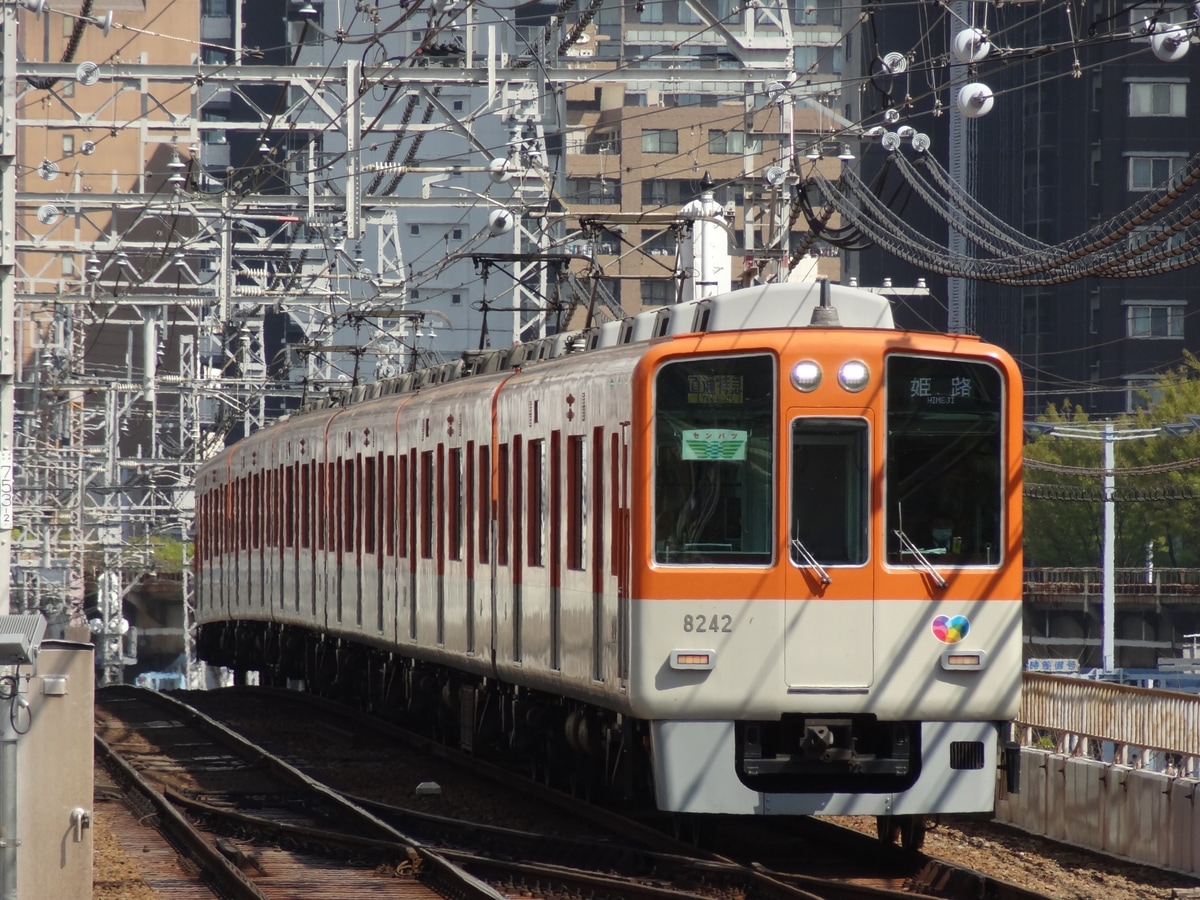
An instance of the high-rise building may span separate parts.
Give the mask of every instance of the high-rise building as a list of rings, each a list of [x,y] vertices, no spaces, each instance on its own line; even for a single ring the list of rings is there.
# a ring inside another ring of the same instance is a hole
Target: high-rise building
[[[1189,324],[1200,303],[1186,267],[1186,243],[1196,231],[1185,229],[1190,179],[1195,178],[1195,100],[1190,87],[1200,54],[1188,53],[1191,31],[1168,32],[1174,25],[1195,29],[1192,6],[1130,5],[1103,0],[1082,7],[954,2],[943,12],[882,7],[871,19],[850,62],[865,84],[849,114],[865,126],[908,127],[931,135],[933,154],[996,220],[978,233],[1002,235],[1008,225],[1031,247],[999,264],[976,265],[973,277],[954,281],[880,248],[855,255],[850,268],[864,284],[928,276],[932,296],[943,302],[909,310],[908,325],[941,327],[956,313],[971,330],[1010,349],[1024,366],[1030,415],[1068,400],[1099,416],[1143,406],[1140,393],[1160,372],[1182,361]],[[919,230],[945,246],[954,246],[953,234],[885,160],[891,152],[916,157],[906,143],[893,152],[873,144],[862,156],[879,194]],[[959,95],[967,85],[985,85],[989,100],[969,117],[958,113]],[[1004,255],[969,239],[960,246],[979,260],[1003,259]],[[986,51],[970,64],[955,54],[955,39]],[[892,52],[902,54],[904,72],[890,72],[880,61]],[[978,41],[958,36],[978,28]],[[1030,270],[1001,283],[1012,270]]]

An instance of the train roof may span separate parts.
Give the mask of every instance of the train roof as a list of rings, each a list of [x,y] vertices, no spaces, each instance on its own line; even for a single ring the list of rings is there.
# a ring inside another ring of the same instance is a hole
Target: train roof
[[[894,329],[890,304],[885,297],[867,290],[819,281],[755,285],[712,297],[669,305],[584,330],[564,332],[504,349],[465,352],[461,359],[341,391],[331,391],[328,397],[315,400],[302,407],[301,412],[338,407],[394,394],[401,394],[464,377],[512,370],[574,353],[643,342],[684,334],[803,328],[812,326],[813,310],[820,306],[822,289],[828,290],[827,304],[836,310],[840,327],[879,329]]]

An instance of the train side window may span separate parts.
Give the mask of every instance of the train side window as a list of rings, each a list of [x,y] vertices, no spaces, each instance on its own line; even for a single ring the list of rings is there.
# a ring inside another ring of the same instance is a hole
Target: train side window
[[[448,452],[447,501],[445,505],[447,514],[447,526],[448,558],[454,560],[462,560],[462,554],[464,493],[463,489],[462,448],[451,447]]]
[[[421,468],[419,480],[420,512],[419,520],[420,526],[421,557],[425,559],[431,559],[433,555],[434,505],[435,500],[434,489],[434,456],[433,451],[423,451],[420,458]]]
[[[512,489],[511,493],[512,551],[512,557],[514,568],[519,570],[522,562],[522,504],[524,500],[523,493],[523,467],[524,461],[522,453],[523,449],[521,436],[514,436],[512,447]]]
[[[619,443],[619,434],[613,433],[610,437],[611,451],[609,461],[610,469],[611,527],[613,534],[613,539],[609,545],[610,574],[616,576],[620,574],[620,555],[618,551],[618,541],[622,499],[621,494]]]
[[[251,479],[248,475],[240,479],[238,486],[240,515],[239,526],[239,547],[244,550],[250,549],[250,537],[252,526],[251,520],[252,510],[250,485]]]
[[[330,507],[330,490],[332,473],[328,464],[317,463],[315,486],[316,507],[314,524],[315,528],[315,545],[318,550],[325,551],[329,545],[328,536],[332,521],[332,511]]]
[[[435,517],[435,555],[437,559],[442,560],[446,558],[445,546],[447,535],[446,528],[449,516],[448,511],[447,479],[446,464],[446,447],[439,443],[436,453],[436,492],[433,513]],[[442,642],[439,631],[438,643]]]
[[[295,520],[296,480],[296,465],[292,464],[286,467],[284,471],[285,486],[282,498],[284,506],[282,525],[284,530],[283,543],[285,547],[290,548],[295,547]]]
[[[333,533],[331,550],[340,555],[345,552],[346,544],[346,531],[353,526],[346,520],[345,511],[349,504],[346,498],[347,488],[346,484],[347,466],[346,462],[339,462],[335,461],[330,463],[333,482],[331,486],[331,506],[333,510],[331,529]]]
[[[591,462],[592,519],[588,533],[593,550],[593,579],[598,591],[602,586],[600,579],[603,569],[604,550],[606,545],[604,534],[604,468],[605,464],[604,453],[604,427],[598,426],[593,429],[592,441],[593,455]]]
[[[383,534],[381,538],[384,544],[384,551],[387,556],[396,556],[396,505],[397,501],[396,492],[396,456],[389,455],[384,460]]]
[[[655,375],[654,444],[654,549],[656,562],[679,565],[768,565],[775,558],[775,450],[776,366],[772,355],[702,357],[664,363]]]
[[[356,458],[343,461],[343,472],[341,497],[342,501],[341,518],[343,525],[343,538],[342,553],[353,553],[356,547],[356,531],[360,527],[359,506],[356,495],[357,470],[361,461],[361,456]]]
[[[408,458],[407,454],[401,454],[398,459],[397,470],[397,480],[395,505],[399,514],[396,521],[396,538],[397,552],[400,557],[408,557],[408,530],[410,518],[408,512],[409,495]]]
[[[261,499],[262,516],[261,523],[262,530],[261,541],[263,548],[272,548],[275,543],[274,537],[275,515],[274,505],[276,494],[274,487],[275,470],[265,470],[260,477]]]
[[[300,510],[299,521],[299,545],[301,549],[309,549],[311,545],[311,538],[312,498],[311,471],[313,463],[299,463],[299,506]]]
[[[868,432],[867,423],[859,419],[799,418],[793,421],[791,431],[791,502],[789,539],[792,561],[798,565],[808,565],[810,557],[820,564],[833,565],[861,564],[867,560],[869,508],[869,486],[867,460]]]
[[[282,546],[283,522],[283,507],[284,499],[281,487],[282,485],[283,471],[281,467],[269,471],[267,481],[268,494],[267,501],[267,509],[270,520],[268,524],[267,533],[269,537],[269,547],[278,548]]]
[[[499,444],[498,449],[498,472],[497,476],[498,490],[497,506],[496,510],[497,518],[497,564],[504,566],[509,565],[509,520],[510,452],[508,444]]]
[[[478,561],[485,564],[489,561],[491,503],[491,477],[490,448],[486,445],[480,445],[478,451],[478,508],[479,512],[478,527]]]
[[[585,436],[568,436],[567,449],[567,484],[566,488],[568,509],[567,524],[567,565],[568,569],[583,570],[586,566],[584,548],[587,511],[590,500],[587,492]]]
[[[527,539],[528,565],[532,567],[540,567],[544,565],[544,534],[545,517],[544,513],[545,495],[545,442],[542,438],[528,441],[527,515],[528,519],[526,531]]]
[[[464,489],[465,501],[463,524],[463,531],[466,543],[464,554],[465,558],[469,561],[473,560],[475,534],[475,525],[478,508],[478,500],[476,476],[476,443],[468,440],[463,468],[465,485]],[[472,567],[468,566],[468,572]]]
[[[359,504],[359,508],[363,526],[363,552],[367,554],[374,554],[376,549],[376,521],[379,508],[379,502],[376,493],[376,459],[370,455],[365,458],[359,458],[363,468],[362,494]]]
[[[262,473],[254,473],[251,477],[250,501],[251,505],[251,549],[261,549],[263,533],[262,496],[263,489],[262,480]]]

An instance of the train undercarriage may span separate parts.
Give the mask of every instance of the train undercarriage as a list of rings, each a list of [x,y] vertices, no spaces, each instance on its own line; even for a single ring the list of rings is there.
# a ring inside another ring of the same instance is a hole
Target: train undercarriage
[[[258,685],[305,690],[354,707],[480,757],[514,763],[533,777],[577,795],[651,812],[654,795],[649,724],[565,697],[553,696],[372,647],[274,623],[220,622],[199,627],[197,655],[208,663],[232,671],[235,684],[247,684],[250,672],[258,672]],[[875,723],[866,716],[854,721],[783,717],[779,722],[737,723],[737,776],[751,788],[769,790],[803,783],[808,790],[902,788],[918,775],[920,754],[913,728],[893,723]],[[923,816],[879,816],[876,830],[881,841],[917,849],[924,839]],[[696,814],[674,814],[677,834],[696,834]]]

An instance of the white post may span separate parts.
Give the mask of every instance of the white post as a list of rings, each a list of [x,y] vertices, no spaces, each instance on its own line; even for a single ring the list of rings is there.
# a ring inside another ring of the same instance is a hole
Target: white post
[[[1114,474],[1115,462],[1113,424],[1106,423],[1104,429],[1104,464],[1105,472],[1103,486],[1103,535],[1102,616],[1103,620],[1102,655],[1103,671],[1108,672],[1115,670],[1115,589],[1114,585],[1115,569],[1115,521],[1114,500],[1115,478]]]

